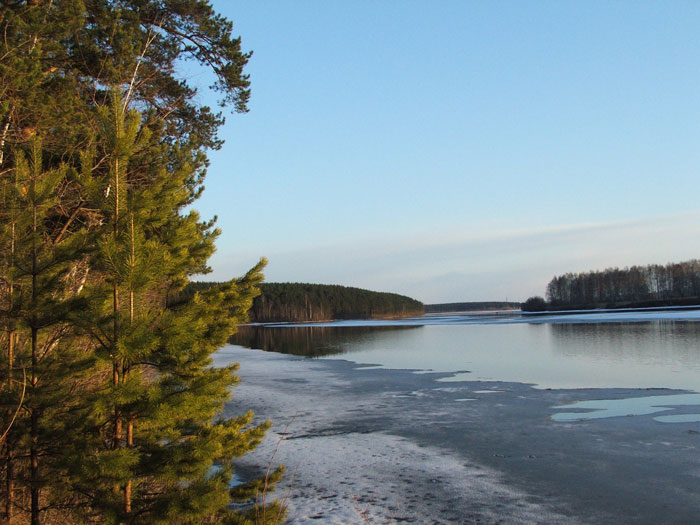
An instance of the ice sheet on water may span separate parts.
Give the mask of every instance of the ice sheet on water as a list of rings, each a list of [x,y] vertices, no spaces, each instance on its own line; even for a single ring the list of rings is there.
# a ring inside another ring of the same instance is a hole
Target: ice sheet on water
[[[700,414],[679,414],[675,415],[658,416],[653,418],[656,422],[657,421],[664,423],[687,423],[700,422]]]
[[[262,418],[272,420],[273,426],[257,449],[241,458],[238,464],[251,470],[265,472],[268,465],[285,464],[287,472],[271,496],[287,505],[289,522],[297,524],[393,523],[403,521],[418,523],[463,523],[468,509],[474,509],[479,522],[536,523],[578,523],[576,519],[559,514],[545,502],[536,502],[529,494],[514,486],[501,472],[443,448],[394,435],[383,429],[367,432],[361,424],[365,414],[380,416],[393,408],[386,401],[393,391],[378,392],[362,391],[350,396],[351,388],[339,388],[349,382],[337,373],[338,368],[317,367],[314,361],[267,352],[230,347],[218,356],[221,362],[240,360],[242,382],[235,390],[235,402],[229,405],[227,415],[237,414],[241,407],[253,407]],[[304,379],[306,383],[292,382],[279,383],[280,378]],[[424,394],[419,390],[406,390],[403,394],[411,396]]]

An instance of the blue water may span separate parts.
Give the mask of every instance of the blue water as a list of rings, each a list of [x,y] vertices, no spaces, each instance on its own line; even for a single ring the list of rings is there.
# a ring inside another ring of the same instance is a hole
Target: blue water
[[[563,316],[551,315],[528,317],[517,314],[481,315],[434,315],[398,321],[343,321],[332,323],[256,327],[275,350],[331,359],[345,359],[370,367],[414,370],[418,373],[435,372],[450,373],[441,381],[480,380],[528,383],[538,388],[664,388],[700,392],[700,309],[686,309],[678,311],[640,311],[580,313]],[[654,417],[658,422],[697,421],[698,415],[671,413],[669,406],[673,396],[643,396],[624,400],[606,399],[558,409],[553,417],[554,421],[573,421],[585,419],[662,413]],[[700,408],[700,394],[679,394],[677,405]],[[247,346],[269,349],[267,345],[238,343]]]
[[[671,411],[679,407],[690,407],[694,409],[700,407],[700,394],[674,394],[615,399],[604,399],[579,402],[569,405],[554,407],[556,409],[576,410],[576,412],[558,412],[551,416],[554,421],[573,421],[613,417],[645,415]],[[700,421],[700,414],[674,414],[665,416],[660,416],[653,418],[660,422],[685,422]]]

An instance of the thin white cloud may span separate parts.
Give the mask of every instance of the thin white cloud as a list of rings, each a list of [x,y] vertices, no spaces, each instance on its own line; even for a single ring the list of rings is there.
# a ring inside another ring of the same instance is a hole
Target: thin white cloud
[[[631,221],[580,224],[546,227],[502,229],[495,231],[445,232],[440,235],[424,232],[419,235],[387,239],[349,240],[337,239],[301,249],[267,253],[270,263],[267,273],[268,280],[334,283],[408,294],[426,302],[442,302],[480,300],[522,300],[531,295],[542,294],[548,281],[556,274],[615,266],[668,262],[700,257],[700,212],[696,212]],[[228,257],[228,264],[215,259],[215,278],[231,271],[233,261]],[[252,254],[244,264],[252,264],[257,256]],[[246,259],[245,253],[235,264],[243,263]],[[244,265],[236,273],[244,272]]]

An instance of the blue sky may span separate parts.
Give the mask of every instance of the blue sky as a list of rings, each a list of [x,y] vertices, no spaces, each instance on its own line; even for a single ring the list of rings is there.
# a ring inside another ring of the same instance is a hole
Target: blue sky
[[[520,299],[543,292],[551,276],[570,271],[681,260],[700,256],[700,8],[700,2],[420,1],[215,1],[213,6],[232,21],[246,48],[255,52],[248,67],[253,91],[249,114],[229,116],[221,135],[227,144],[212,156],[205,192],[197,207],[204,217],[218,216],[223,231],[208,279],[223,280],[241,274],[262,255],[269,257],[267,280],[334,283],[408,294],[426,302]],[[206,84],[207,75],[191,73],[193,82]],[[201,102],[214,101],[203,90]]]

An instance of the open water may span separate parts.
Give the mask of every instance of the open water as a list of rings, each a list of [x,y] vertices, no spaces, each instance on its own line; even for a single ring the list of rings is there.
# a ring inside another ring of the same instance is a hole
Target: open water
[[[597,523],[699,523],[698,450],[700,426],[700,310],[683,310],[576,313],[567,315],[522,316],[518,313],[478,315],[435,315],[400,321],[347,321],[321,324],[244,326],[232,344],[309,357],[305,359],[228,346],[219,353],[222,363],[240,359],[242,381],[237,400],[266,418],[278,421],[277,436],[287,435],[290,424],[294,429],[282,449],[283,462],[300,464],[303,493],[292,498],[299,514],[332,523],[327,505],[343,501],[343,494],[362,494],[377,490],[378,508],[392,512],[375,520],[447,523],[485,522],[533,523]],[[532,502],[544,506],[527,517],[516,513]],[[521,496],[502,498],[493,486],[515,490]],[[266,465],[277,446],[273,442],[263,451],[261,463]],[[489,489],[479,492],[485,471],[491,473]],[[481,519],[466,517],[466,510],[485,509]],[[411,451],[433,451],[432,459],[417,458]],[[319,499],[332,486],[331,499]],[[344,514],[336,523],[354,522]],[[386,446],[381,441],[400,437]],[[305,510],[305,500],[315,505]]]
[[[517,313],[428,315],[423,317],[393,321],[351,321],[298,325],[266,325],[244,326],[231,342],[242,346],[316,358],[349,360],[370,367],[413,370],[417,373],[438,372],[451,374],[446,380],[518,382],[551,389],[592,388],[678,389],[690,392],[680,394],[674,406],[700,404],[700,355],[700,309],[681,310],[577,313],[568,315],[523,316]],[[663,415],[669,409],[660,405],[651,391],[647,398],[600,400],[555,409],[575,409],[571,412],[556,412],[552,419],[561,421],[637,414],[661,414],[655,419],[660,422],[675,422],[673,415]],[[664,403],[668,406],[672,399],[665,396]]]
[[[530,383],[542,388],[670,388],[700,391],[700,310],[595,313],[557,316],[483,315],[434,315],[398,321],[342,321],[331,323],[296,325],[263,325],[240,327],[240,333],[230,342],[248,347],[319,358],[344,359],[377,367],[454,373],[454,378],[470,381],[481,380]]]

